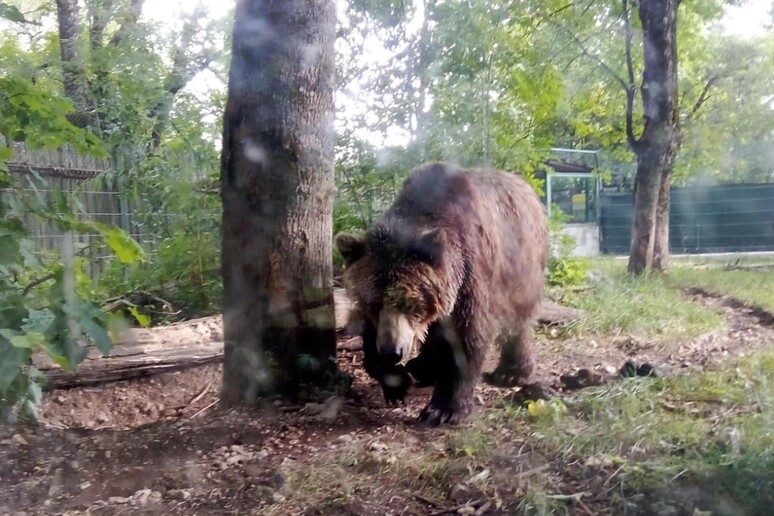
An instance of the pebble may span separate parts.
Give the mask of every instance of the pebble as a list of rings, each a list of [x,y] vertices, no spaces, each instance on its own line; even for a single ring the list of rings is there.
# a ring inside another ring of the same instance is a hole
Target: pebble
[[[352,435],[348,434],[343,434],[336,438],[334,442],[338,444],[349,444],[353,442],[353,438]]]

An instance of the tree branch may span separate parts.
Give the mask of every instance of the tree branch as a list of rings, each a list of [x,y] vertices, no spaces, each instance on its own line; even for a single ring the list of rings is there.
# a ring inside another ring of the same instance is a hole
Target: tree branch
[[[599,57],[588,50],[578,36],[571,32],[565,27],[563,27],[559,24],[551,20],[546,20],[552,25],[567,32],[576,44],[582,53],[588,58],[594,61],[604,70],[626,91],[628,91],[628,87],[625,81],[608,65]]]
[[[206,49],[192,59],[186,55],[186,50],[190,47],[196,33],[198,19],[205,14],[200,5],[192,14],[183,28],[180,42],[174,52],[172,67],[165,81],[165,96],[151,108],[150,115],[155,121],[152,131],[152,151],[156,150],[160,144],[162,135],[167,125],[171,108],[176,94],[201,71],[207,68],[213,60],[211,53]]]
[[[120,44],[122,40],[126,37],[133,26],[135,26],[140,17],[145,0],[131,0],[130,10],[124,21],[108,43],[112,46],[116,46]]]
[[[113,0],[93,0],[87,4],[89,13],[90,23],[89,35],[90,49],[95,50],[100,49],[103,45],[104,31],[109,19],[108,13],[113,9]]]
[[[715,75],[710,77],[703,89],[699,97],[688,114],[687,116],[687,120],[693,120],[695,117],[698,111],[702,106],[710,97],[708,94],[713,85],[719,80],[719,76]]]
[[[629,11],[628,0],[622,0],[625,41],[625,49],[628,85],[625,89],[627,98],[626,111],[626,134],[629,145],[635,153],[639,149],[640,141],[635,138],[633,130],[633,110],[635,93],[634,70],[631,50],[632,42],[632,34],[629,16]]]

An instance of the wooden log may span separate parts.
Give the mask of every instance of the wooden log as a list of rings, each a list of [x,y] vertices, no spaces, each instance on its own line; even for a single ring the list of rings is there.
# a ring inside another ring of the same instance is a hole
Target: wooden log
[[[120,340],[113,348],[110,356],[102,356],[96,349],[90,349],[88,356],[75,372],[65,371],[43,354],[34,354],[33,364],[50,379],[46,390],[104,384],[110,382],[125,380],[184,369],[219,362],[223,355],[223,339],[222,316],[217,315],[146,329],[130,328],[123,331]],[[582,317],[582,312],[547,301],[540,307],[537,317],[538,324],[562,324]],[[337,331],[346,327],[352,304],[343,289],[337,288],[334,292]],[[339,350],[356,351],[362,348],[360,339],[349,337],[339,338]]]

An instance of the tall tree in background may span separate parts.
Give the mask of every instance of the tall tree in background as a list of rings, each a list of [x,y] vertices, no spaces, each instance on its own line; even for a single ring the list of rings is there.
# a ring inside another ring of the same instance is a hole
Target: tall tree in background
[[[680,145],[680,130],[678,100],[677,20],[679,0],[643,0],[639,2],[638,10],[642,28],[642,39],[644,62],[640,91],[643,110],[643,127],[641,137],[635,138],[633,127],[633,106],[635,94],[634,77],[631,54],[632,33],[630,24],[628,0],[623,0],[628,75],[626,125],[627,138],[630,146],[637,156],[637,170],[635,178],[634,213],[628,269],[630,273],[638,275],[653,267],[659,270],[665,270],[668,263],[669,245],[669,206],[671,179],[674,168],[674,160]]]
[[[67,117],[77,126],[87,127],[109,144],[113,140],[116,146],[126,146],[126,141],[143,141],[145,152],[155,153],[168,126],[174,98],[194,77],[220,57],[220,52],[212,41],[220,20],[207,20],[205,10],[200,4],[186,17],[171,49],[171,65],[166,65],[149,49],[154,46],[149,29],[139,21],[146,0],[87,0],[83,6],[78,0],[56,0],[56,14],[64,94],[74,103],[75,111]],[[150,138],[144,140],[145,132],[150,132]],[[141,157],[132,156],[128,161]]]
[[[225,346],[222,399],[224,406],[253,401],[256,396],[269,392],[293,394],[300,381],[320,381],[324,372],[335,370],[335,327],[332,282],[332,216],[334,189],[333,146],[333,102],[335,7],[333,0],[238,0],[233,29],[232,56],[224,123],[221,178],[221,191],[223,204],[222,269],[224,284],[224,320]]]

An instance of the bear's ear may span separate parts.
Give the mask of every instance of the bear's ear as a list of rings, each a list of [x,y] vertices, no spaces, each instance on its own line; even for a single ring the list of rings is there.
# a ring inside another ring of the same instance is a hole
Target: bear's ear
[[[440,228],[434,228],[423,231],[416,240],[411,243],[409,252],[417,259],[432,266],[436,266],[440,265],[441,259],[446,241],[444,231]]]
[[[345,265],[349,265],[356,261],[364,255],[366,249],[364,236],[361,234],[343,233],[336,236],[335,241],[336,248],[338,249],[344,260]]]

